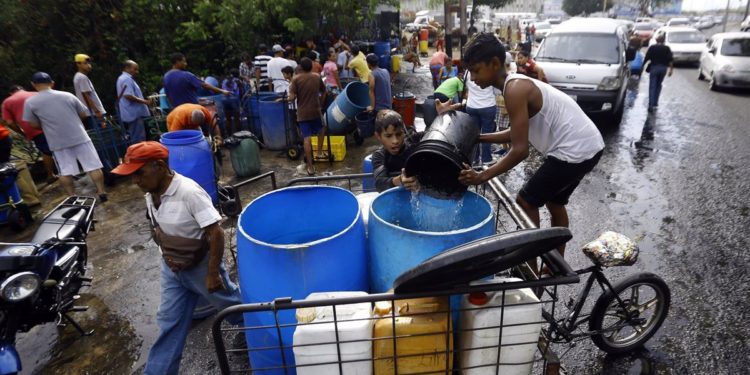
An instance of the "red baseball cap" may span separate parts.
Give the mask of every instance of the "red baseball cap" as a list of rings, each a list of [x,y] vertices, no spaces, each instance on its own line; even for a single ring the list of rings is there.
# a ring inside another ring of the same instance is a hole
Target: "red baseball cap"
[[[149,161],[162,160],[167,159],[169,154],[168,149],[159,142],[151,141],[145,141],[129,146],[125,155],[123,163],[112,170],[111,173],[122,175],[130,175],[139,169]]]

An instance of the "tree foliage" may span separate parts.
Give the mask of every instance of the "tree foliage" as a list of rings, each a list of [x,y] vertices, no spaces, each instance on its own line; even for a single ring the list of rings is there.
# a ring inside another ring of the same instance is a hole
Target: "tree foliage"
[[[86,53],[93,58],[94,69],[90,76],[106,107],[112,109],[116,95],[114,85],[121,71],[121,62],[131,58],[140,64],[139,82],[145,94],[157,91],[164,72],[170,68],[168,55],[179,50],[187,56],[190,70],[197,75],[224,74],[228,68],[237,67],[242,51],[255,53],[259,43],[295,43],[304,38],[324,37],[329,33],[347,32],[351,35],[369,30],[362,26],[373,20],[373,11],[378,4],[397,4],[397,0],[148,0],[88,0],[74,1],[42,0],[0,0],[4,13],[0,20],[0,83],[0,98],[4,97],[8,86],[15,83],[27,86],[31,73],[42,70],[51,74],[58,89],[72,90],[72,78],[75,72],[73,57],[76,53]]]
[[[605,10],[604,5],[605,0],[563,0],[562,7],[563,11],[572,16],[576,16],[584,14],[589,14]],[[609,0],[606,5],[607,5],[606,10],[610,9],[614,4],[615,0]]]

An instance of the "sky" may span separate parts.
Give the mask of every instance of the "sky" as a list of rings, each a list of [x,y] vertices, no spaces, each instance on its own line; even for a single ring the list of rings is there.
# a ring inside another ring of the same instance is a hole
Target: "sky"
[[[683,0],[682,11],[701,11],[717,9],[725,9],[727,4],[727,0]],[[733,8],[741,7],[746,5],[748,0],[730,0],[730,7]]]

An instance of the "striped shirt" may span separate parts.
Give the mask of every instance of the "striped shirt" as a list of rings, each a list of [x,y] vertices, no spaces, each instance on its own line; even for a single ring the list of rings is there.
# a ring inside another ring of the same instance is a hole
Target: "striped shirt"
[[[259,81],[260,86],[268,86],[268,73],[267,66],[268,62],[272,57],[264,54],[263,55],[259,55],[255,57],[254,61],[254,65],[256,69],[260,71],[260,83]]]

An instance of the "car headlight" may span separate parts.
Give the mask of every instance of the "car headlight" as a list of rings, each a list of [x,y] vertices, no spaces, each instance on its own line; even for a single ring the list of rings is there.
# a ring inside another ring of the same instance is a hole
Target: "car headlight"
[[[720,70],[724,72],[732,73],[736,71],[735,70],[731,65],[727,64],[727,65],[722,66]]]
[[[29,272],[22,272],[8,277],[0,286],[0,296],[5,300],[11,302],[17,302],[25,299],[36,293],[40,286],[41,282],[40,278],[35,273]]]
[[[597,89],[600,90],[614,90],[620,87],[621,83],[621,82],[619,77],[605,77],[598,86]]]

